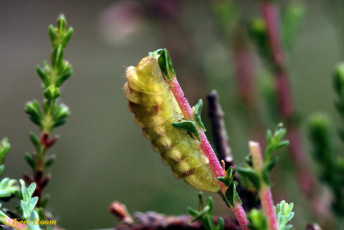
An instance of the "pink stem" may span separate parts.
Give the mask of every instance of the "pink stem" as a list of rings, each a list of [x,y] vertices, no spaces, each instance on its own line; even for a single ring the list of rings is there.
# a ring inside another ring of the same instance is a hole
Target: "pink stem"
[[[224,176],[224,172],[207,138],[205,134],[202,130],[198,128],[200,135],[201,142],[200,143],[200,147],[202,151],[209,160],[209,165],[215,177],[222,177]],[[173,78],[172,81],[169,81],[170,88],[173,93],[176,100],[185,118],[186,119],[193,120],[193,111],[186,98],[185,97],[183,92],[176,78]],[[222,185],[223,184],[219,182],[219,184],[221,184]]]
[[[259,195],[261,202],[263,210],[267,218],[268,222],[268,229],[271,230],[278,230],[278,225],[275,212],[274,210],[274,206],[271,193],[270,188],[266,186],[265,186],[259,191]]]
[[[221,177],[226,176],[211,146],[203,130],[198,128],[200,135],[201,142],[200,143],[200,148],[205,156],[209,159],[209,165],[215,177]],[[176,100],[183,114],[186,119],[193,120],[194,113],[190,105],[185,97],[183,92],[176,78],[174,78],[170,81],[168,81],[170,88],[173,93]],[[245,211],[244,210],[240,203],[237,202],[235,207],[231,206],[233,212],[242,229],[243,230],[248,230],[247,226],[249,223],[246,217]],[[219,184],[223,193],[226,191],[225,185],[219,181]]]
[[[276,217],[274,209],[274,206],[271,193],[270,188],[267,184],[262,183],[263,181],[262,179],[261,181],[262,185],[258,192],[261,202],[263,210],[264,213],[267,218],[268,224],[268,229],[271,230],[278,230],[278,226]],[[259,173],[262,173],[262,170],[264,166],[264,163],[263,158],[261,152],[259,143],[257,142],[250,141],[249,143],[249,147],[252,158],[254,170]]]
[[[249,228],[247,227],[249,224],[249,222],[246,217],[246,214],[241,204],[237,202],[235,203],[235,207],[231,206],[231,208],[242,230],[249,230]]]
[[[263,0],[261,6],[262,14],[267,27],[268,38],[272,56],[275,73],[275,77],[279,108],[279,112],[284,122],[289,123],[288,138],[290,141],[289,152],[296,167],[299,183],[303,192],[312,200],[312,195],[316,189],[316,185],[314,177],[307,167],[307,160],[304,154],[303,148],[301,140],[301,136],[298,129],[291,123],[295,110],[292,97],[289,80],[290,78],[286,67],[283,47],[281,43],[279,27],[278,9],[275,3],[271,1]]]

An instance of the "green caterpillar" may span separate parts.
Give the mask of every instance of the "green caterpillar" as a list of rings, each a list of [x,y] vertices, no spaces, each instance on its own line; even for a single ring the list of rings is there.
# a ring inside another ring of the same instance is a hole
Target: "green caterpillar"
[[[185,130],[176,128],[171,125],[184,119],[179,106],[176,101],[168,83],[169,79],[163,74],[158,62],[154,57],[148,56],[141,60],[136,67],[127,67],[126,76],[127,81],[124,86],[126,97],[129,101],[129,110],[134,113],[136,122],[142,129],[145,137],[150,140],[155,151],[161,154],[163,162],[170,166],[174,174],[178,178],[182,178],[189,184],[199,190],[215,192],[220,190],[217,180],[213,175],[208,165],[208,159],[201,151],[199,146],[200,142],[191,135]]]

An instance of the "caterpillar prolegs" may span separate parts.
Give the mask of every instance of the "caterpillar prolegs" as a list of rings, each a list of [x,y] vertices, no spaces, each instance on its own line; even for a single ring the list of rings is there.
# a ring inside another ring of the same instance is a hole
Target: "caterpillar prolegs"
[[[189,184],[199,190],[218,192],[220,188],[217,180],[213,174],[208,164],[208,158],[200,151],[200,142],[189,132],[183,129],[175,128],[172,124],[183,120],[183,116],[180,108],[174,96],[168,83],[169,79],[164,75],[158,61],[153,56],[147,56],[141,60],[136,67],[131,66],[127,68],[126,75],[127,81],[124,86],[126,97],[129,101],[129,110],[134,113],[136,122],[142,129],[145,137],[150,140],[155,151],[161,154],[163,162],[170,166],[173,172],[177,178],[182,178]]]

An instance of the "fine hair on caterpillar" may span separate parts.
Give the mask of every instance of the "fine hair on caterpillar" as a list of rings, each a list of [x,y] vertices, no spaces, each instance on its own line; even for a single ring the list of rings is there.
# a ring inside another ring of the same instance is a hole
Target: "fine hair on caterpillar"
[[[124,86],[124,90],[129,103],[129,110],[134,113],[136,122],[142,129],[144,136],[151,141],[154,150],[160,154],[163,162],[170,166],[175,176],[179,178],[183,178],[187,183],[199,190],[218,192],[220,188],[217,179],[213,174],[208,164],[209,160],[202,152],[200,148],[200,141],[196,138],[187,130],[174,127],[173,124],[185,120],[181,110],[173,94],[167,81],[170,81],[163,73],[156,58],[148,56],[141,60],[136,67],[127,67],[126,76],[127,81]]]

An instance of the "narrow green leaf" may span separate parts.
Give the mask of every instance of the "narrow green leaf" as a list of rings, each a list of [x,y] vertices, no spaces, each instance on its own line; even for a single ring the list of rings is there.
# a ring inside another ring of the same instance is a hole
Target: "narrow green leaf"
[[[195,106],[194,109],[194,115],[196,123],[200,126],[203,131],[206,131],[205,127],[201,119],[201,114],[203,106],[203,102],[202,99],[199,99],[199,100]]]
[[[221,216],[220,218],[219,216],[216,228],[216,230],[224,230],[224,220]]]
[[[55,161],[56,157],[56,155],[52,154],[54,155],[52,155],[45,161],[44,166],[45,168],[49,168]]]
[[[34,183],[31,183],[27,189],[28,193],[30,197],[30,199],[33,194],[36,188],[36,183],[32,182]]]
[[[33,144],[37,151],[38,148],[39,150],[40,145],[40,141],[36,135],[35,133],[31,132],[30,131],[29,137],[32,144]]]
[[[201,141],[200,136],[200,135],[194,122],[192,121],[180,121],[182,122],[178,122],[172,123],[172,126],[176,128],[185,130],[191,133],[200,141]]]
[[[264,165],[263,171],[262,174],[263,172],[263,177],[264,181],[267,185],[271,185],[270,174],[277,161],[279,157],[277,156],[276,156],[274,157],[268,162]]]
[[[151,52],[149,52],[149,56],[153,57],[158,60],[159,65],[163,74],[167,77],[167,79],[171,81],[173,79],[171,78],[176,78],[176,76],[175,72],[173,68],[172,62],[168,52],[167,49],[158,49],[158,50]]]
[[[61,44],[63,45],[64,49],[67,45],[74,32],[74,29],[73,28],[69,28],[67,32],[65,33],[63,38],[61,42]]]
[[[49,84],[50,86],[50,79],[48,75],[40,66],[37,66],[36,69],[37,74],[38,74],[42,81],[44,85],[44,88],[48,86]]]
[[[41,201],[40,203],[40,207],[45,208],[46,208],[47,205],[50,199],[50,195],[49,194],[45,196],[44,197]]]
[[[30,153],[26,152],[25,154],[25,158],[27,162],[30,166],[30,167],[34,169],[36,168],[36,164],[35,160],[34,160],[32,155]]]
[[[225,195],[230,204],[234,207],[235,207],[235,202],[234,198],[235,190],[235,186],[233,182],[232,184],[230,184],[225,193]]]
[[[36,205],[38,201],[38,197],[36,197],[38,196],[34,197],[28,202],[27,206],[29,210],[33,210]]]
[[[3,173],[5,168],[5,165],[0,165],[0,177]]]
[[[260,188],[260,180],[258,175],[252,168],[248,168],[238,167],[236,169],[239,174],[244,177],[248,178],[258,191]]]

